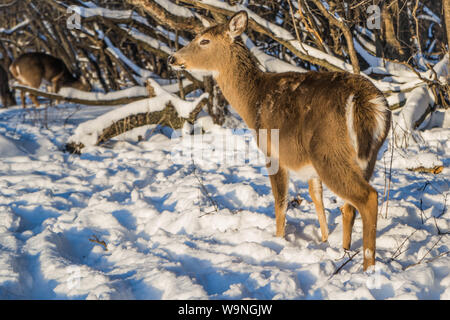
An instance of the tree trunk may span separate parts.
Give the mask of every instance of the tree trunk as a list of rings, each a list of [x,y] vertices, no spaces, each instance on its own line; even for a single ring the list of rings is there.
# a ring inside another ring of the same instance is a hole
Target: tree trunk
[[[405,61],[409,58],[410,52],[406,44],[410,43],[409,26],[408,14],[402,9],[405,5],[404,1],[392,0],[385,3],[382,9],[383,32],[384,41],[385,43],[384,54],[387,58],[395,60]]]

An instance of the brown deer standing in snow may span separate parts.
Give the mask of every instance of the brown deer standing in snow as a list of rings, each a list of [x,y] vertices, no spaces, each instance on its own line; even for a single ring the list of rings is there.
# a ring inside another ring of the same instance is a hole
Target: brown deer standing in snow
[[[10,72],[20,84],[38,89],[41,85],[43,79],[52,85],[52,90],[54,93],[58,93],[61,87],[72,87],[81,90],[88,91],[89,87],[81,78],[77,78],[72,75],[62,60],[56,57],[40,52],[24,53],[16,59],[10,66]],[[39,103],[35,95],[30,94],[30,98],[35,105],[39,107]],[[23,107],[25,108],[25,92],[21,90],[21,99]]]
[[[266,156],[279,162],[279,170],[269,176],[275,200],[276,236],[283,237],[285,233],[285,213],[287,205],[288,171],[300,174],[309,182],[309,191],[318,215],[323,241],[328,239],[328,229],[322,199],[322,182],[346,202],[341,209],[343,217],[343,248],[349,249],[356,208],[360,212],[363,224],[363,234],[364,270],[375,264],[375,257],[378,197],[377,192],[368,182],[373,172],[377,154],[389,131],[391,117],[386,100],[381,92],[368,80],[361,76],[348,73],[329,72],[285,73],[267,73],[260,70],[256,61],[242,42],[239,36],[247,29],[248,17],[244,10],[234,15],[227,23],[210,27],[196,36],[191,43],[169,57],[168,62],[175,68],[212,71],[216,80],[229,103],[233,106],[249,127],[257,132],[261,129],[279,129],[279,144],[277,154],[271,154],[271,142],[268,136]]]
[[[0,66],[0,100],[1,104],[5,107],[8,107],[16,104],[16,100],[15,100],[13,92],[10,91],[8,80],[8,75],[6,71],[4,70],[2,66]]]

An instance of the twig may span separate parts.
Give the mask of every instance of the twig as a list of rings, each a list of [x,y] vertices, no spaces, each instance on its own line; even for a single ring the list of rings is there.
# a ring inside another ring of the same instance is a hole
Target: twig
[[[393,123],[392,117],[391,119],[391,142],[390,140],[391,148],[391,155],[389,171],[388,187],[387,191],[386,202],[386,206],[385,219],[387,219],[388,213],[389,204],[390,194],[391,185],[392,177],[392,165],[393,161],[394,145],[394,140],[393,142],[394,136],[394,131],[392,127]]]
[[[449,235],[450,233],[450,231],[442,232],[438,226],[437,224],[436,217],[433,217],[434,219],[435,226],[438,232],[438,235]]]
[[[297,11],[300,17],[301,21],[303,21],[303,24],[307,31],[311,34],[313,38],[316,42],[322,49],[328,53],[330,53],[330,51],[328,47],[324,44],[324,42],[317,31],[312,27],[312,23],[309,17],[307,17],[303,14],[302,9],[302,4],[300,0],[298,3],[299,8]],[[304,48],[305,52],[308,52],[305,50]]]
[[[436,217],[439,218],[445,214],[447,210],[447,196],[449,195],[448,191],[446,194],[445,192],[444,198],[444,202],[443,209],[440,215]]]
[[[299,44],[306,53],[309,54],[307,50],[303,47],[303,44],[301,40],[299,32],[297,27],[297,23],[296,23],[294,14],[291,2],[292,1],[288,0],[288,2],[290,10],[289,10],[296,35],[297,39],[299,43]]]
[[[79,111],[81,110],[80,105],[77,105],[75,111],[73,112],[65,119],[63,127],[65,127],[67,124],[70,118],[74,115]]]
[[[432,262],[433,261],[437,259],[450,253],[450,250],[446,251],[434,257],[427,260],[426,263]]]
[[[424,255],[420,260],[416,263],[411,264],[403,268],[404,271],[411,267],[421,264],[425,258],[435,247],[440,241],[444,235],[441,235],[439,238],[433,245]],[[435,257],[431,259],[426,262],[430,262],[436,259],[438,257]]]
[[[214,207],[216,213],[220,212],[219,211],[218,205],[216,201],[211,197],[202,180],[197,174],[196,172],[197,168],[195,165],[194,161],[192,161],[193,167],[194,167],[193,174],[199,183],[202,193],[204,194]],[[213,212],[207,212],[209,213],[205,213],[204,215],[212,213]]]
[[[416,229],[407,237],[406,237],[400,245],[392,255],[389,262],[391,262],[393,261],[405,251],[399,252],[407,240],[408,240],[420,229]],[[398,251],[399,253],[396,256],[396,254]]]
[[[353,69],[353,73],[358,74],[360,73],[359,61],[354,47],[352,34],[347,24],[342,20],[337,19],[334,15],[327,10],[323,4],[323,3],[318,0],[312,0],[312,1],[320,11],[327,20],[328,20],[330,24],[338,28],[343,34],[347,44],[347,49],[351,64]]]
[[[330,280],[334,275],[338,274],[343,267],[348,263],[353,260],[353,258],[361,251],[356,251],[353,255],[348,258],[342,265],[335,270],[328,280]]]
[[[100,241],[96,235],[92,235],[93,239],[89,238],[89,241],[99,244],[103,246],[105,251],[108,251],[106,242],[104,241]]]

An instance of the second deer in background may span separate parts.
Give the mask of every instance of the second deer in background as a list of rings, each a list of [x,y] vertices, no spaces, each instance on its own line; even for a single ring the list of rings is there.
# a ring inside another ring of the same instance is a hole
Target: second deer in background
[[[38,89],[44,80],[51,84],[53,93],[58,93],[61,87],[72,87],[80,90],[87,91],[91,88],[79,77],[74,77],[61,59],[44,53],[36,52],[22,54],[10,65],[10,72],[20,84]],[[39,107],[39,103],[35,95],[30,94],[30,98],[35,105]],[[25,92],[21,91],[21,99],[23,107],[25,108]]]

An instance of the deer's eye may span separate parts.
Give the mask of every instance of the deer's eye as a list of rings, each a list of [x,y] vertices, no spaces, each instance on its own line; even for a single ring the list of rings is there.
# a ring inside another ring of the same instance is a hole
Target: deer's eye
[[[210,40],[206,39],[204,39],[200,41],[200,45],[205,45],[209,44]]]

